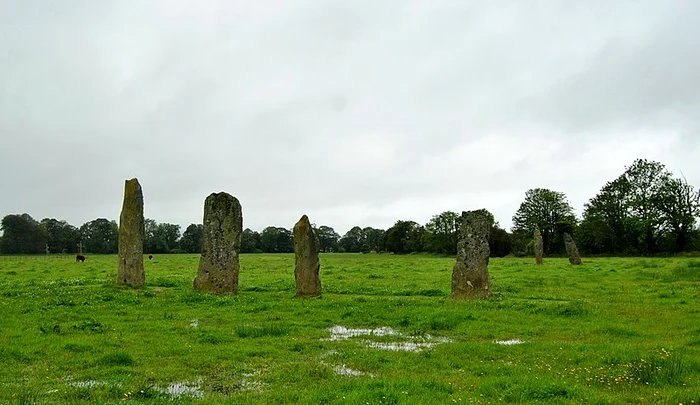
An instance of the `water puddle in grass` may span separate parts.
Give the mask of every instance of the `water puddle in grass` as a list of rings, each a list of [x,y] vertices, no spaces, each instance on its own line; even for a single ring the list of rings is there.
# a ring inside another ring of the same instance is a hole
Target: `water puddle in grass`
[[[102,381],[88,380],[85,381],[75,381],[70,383],[71,386],[78,388],[92,388],[105,385],[108,383]]]
[[[370,348],[382,350],[414,352],[420,352],[425,349],[432,349],[438,344],[451,342],[451,340],[443,337],[434,337],[430,335],[416,336],[406,336],[399,332],[389,327],[383,327],[372,329],[359,328],[355,329],[341,326],[335,326],[329,329],[330,334],[330,338],[323,340],[332,341],[346,340],[355,337],[363,336],[376,337],[383,337],[390,336],[405,340],[396,342],[378,342],[366,339],[361,340],[361,343]]]
[[[382,327],[374,329],[354,329],[341,326],[335,326],[329,329],[331,336],[328,340],[332,341],[345,340],[353,337],[362,336],[391,336],[400,335],[398,332],[389,327]]]
[[[333,369],[338,375],[345,376],[355,377],[356,376],[361,376],[366,374],[362,372],[357,370],[352,369],[343,364],[340,365],[336,366],[333,367]]]
[[[165,388],[158,388],[158,391],[168,395],[173,399],[178,399],[182,397],[198,398],[202,398],[204,394],[200,387],[201,383],[201,379],[193,382],[191,381],[187,381],[175,382],[170,384]]]
[[[517,339],[510,339],[512,340],[496,341],[495,342],[496,344],[508,346],[521,344],[525,342],[524,341]]]

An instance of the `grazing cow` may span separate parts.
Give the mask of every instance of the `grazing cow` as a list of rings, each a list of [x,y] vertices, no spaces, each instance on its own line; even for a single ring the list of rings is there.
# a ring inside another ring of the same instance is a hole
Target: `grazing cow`
[[[149,260],[152,260],[153,259],[153,255],[151,254],[149,254],[148,257]]]
[[[76,262],[81,261],[79,262],[84,262],[86,258],[83,254],[78,254],[76,257]]]

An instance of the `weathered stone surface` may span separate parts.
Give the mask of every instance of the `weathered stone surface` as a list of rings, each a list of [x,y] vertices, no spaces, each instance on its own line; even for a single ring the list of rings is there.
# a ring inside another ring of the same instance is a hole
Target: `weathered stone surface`
[[[243,222],[241,205],[236,198],[224,192],[220,193],[213,193],[206,198],[204,206],[203,233],[203,243],[197,276],[194,281],[194,289],[216,294],[238,294],[238,280],[240,267],[239,260]]]
[[[489,256],[490,252],[488,242],[490,226],[488,218],[479,211],[462,212],[460,233],[457,248],[457,259],[452,274],[452,296],[456,298],[487,298],[490,294],[490,283],[488,269]]]
[[[570,234],[564,232],[564,240],[567,253],[568,254],[570,263],[574,265],[580,265],[582,262],[577,247]]]
[[[123,204],[120,219],[118,239],[119,251],[119,259],[117,280],[119,283],[140,286],[144,285],[145,281],[145,275],[143,261],[143,247],[145,230],[144,211],[144,203],[142,189],[137,179],[133,178],[125,181],[125,188]]]
[[[294,239],[295,263],[296,297],[321,297],[321,283],[319,273],[320,268],[319,253],[319,243],[307,216],[304,214],[294,227],[293,233]]]
[[[536,264],[538,265],[542,265],[543,263],[543,255],[544,251],[543,244],[543,239],[541,234],[539,230],[535,230],[534,233],[534,247],[536,258]]]

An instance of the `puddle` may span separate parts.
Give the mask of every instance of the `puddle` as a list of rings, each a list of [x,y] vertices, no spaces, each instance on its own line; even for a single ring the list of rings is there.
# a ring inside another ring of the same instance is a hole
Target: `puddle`
[[[496,341],[495,342],[496,344],[509,346],[511,345],[515,345],[524,343],[524,341],[517,339],[510,339],[512,340]]]
[[[419,352],[425,349],[431,349],[439,344],[452,342],[451,340],[443,337],[435,337],[430,335],[418,336],[406,336],[389,327],[382,327],[374,329],[358,329],[348,328],[341,326],[335,326],[329,329],[330,334],[330,338],[322,340],[331,341],[347,340],[353,337],[363,336],[376,337],[393,336],[407,341],[400,342],[375,342],[364,338],[361,343],[370,348],[382,350],[396,351]]]
[[[187,381],[175,382],[168,385],[167,388],[158,388],[159,391],[166,394],[170,396],[174,399],[178,399],[182,397],[202,398],[204,394],[200,387],[201,380],[197,380],[199,381],[193,382]]]
[[[354,329],[341,326],[335,326],[330,329],[331,336],[328,340],[332,341],[345,340],[353,337],[362,336],[393,336],[400,335],[398,332],[389,327],[382,327],[374,329]]]
[[[340,365],[336,366],[333,367],[333,369],[338,375],[345,376],[352,376],[350,377],[361,376],[366,374],[362,372],[357,370],[352,369],[343,364]]]
[[[436,346],[437,343],[427,343],[423,342],[419,343],[411,342],[394,342],[388,343],[370,342],[366,342],[368,347],[376,349],[392,351],[420,352],[424,349],[431,349]]]
[[[108,383],[102,381],[88,380],[85,381],[75,381],[68,383],[72,386],[78,388],[92,388],[105,385]]]

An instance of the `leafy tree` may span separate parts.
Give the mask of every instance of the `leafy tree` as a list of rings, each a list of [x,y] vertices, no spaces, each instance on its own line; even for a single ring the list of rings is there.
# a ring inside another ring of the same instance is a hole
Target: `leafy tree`
[[[657,242],[664,232],[664,221],[661,204],[664,198],[663,193],[666,184],[671,178],[670,174],[661,163],[638,158],[625,172],[622,176],[629,185],[626,203],[629,215],[634,219],[632,225],[637,236],[636,245],[643,254],[655,252]]]
[[[502,257],[506,256],[511,253],[512,249],[512,235],[498,225],[496,222],[491,228],[489,236],[490,257]]]
[[[585,205],[583,220],[578,233],[584,251],[595,253],[636,253],[647,254],[661,251],[670,240],[667,250],[684,251],[692,239],[695,221],[700,213],[700,198],[694,188],[683,180],[673,178],[662,163],[638,159],[615,180],[606,184],[599,193]]]
[[[270,226],[270,227],[265,228],[261,234],[261,244],[262,250],[266,253],[290,253],[294,251],[293,242],[293,236],[290,230],[280,227],[274,227]]]
[[[156,245],[156,250],[153,252],[160,253],[169,253],[179,247],[178,242],[180,235],[180,226],[176,224],[164,223],[159,223],[156,229],[155,235]]]
[[[158,243],[156,239],[156,235],[158,227],[158,223],[154,220],[150,218],[146,218],[144,222],[144,252],[149,253],[160,253],[157,249]]]
[[[684,252],[692,238],[697,217],[700,217],[700,193],[684,179],[669,179],[661,190],[660,207],[659,207],[666,225],[670,231],[675,242],[675,252]]]
[[[62,220],[45,218],[41,220],[41,225],[46,232],[48,239],[47,244],[50,252],[57,253],[74,253],[78,251],[78,245],[80,242],[80,234],[79,229]]]
[[[323,225],[315,229],[315,232],[319,241],[319,250],[322,252],[337,252],[339,248],[339,243],[340,235],[331,227]]]
[[[398,254],[404,254],[422,251],[422,237],[425,230],[422,226],[413,221],[405,221],[399,220],[390,228],[384,233],[384,242],[386,250]]]
[[[203,229],[203,224],[190,224],[183,233],[180,239],[179,244],[180,248],[187,253],[201,253],[202,249]]]
[[[80,227],[80,231],[84,252],[103,254],[112,254],[118,252],[118,224],[114,221],[110,221],[104,218],[99,218],[84,224]]]
[[[242,233],[241,246],[241,253],[258,253],[263,251],[262,247],[261,236],[257,231],[253,231],[247,227]]]
[[[461,223],[461,219],[460,215],[452,211],[446,211],[440,214],[434,215],[425,227],[425,232],[423,236],[423,244],[425,251],[433,253],[448,254],[452,255],[456,254],[458,235]]]
[[[355,226],[348,231],[339,241],[339,245],[342,250],[346,252],[356,253],[362,251],[363,243],[363,234],[362,230],[359,226]]]
[[[583,250],[592,253],[626,253],[632,245],[631,241],[634,236],[631,219],[627,207],[627,201],[631,186],[625,177],[620,177],[615,180],[606,184],[597,195],[584,205],[583,219],[578,234],[578,238]]]
[[[366,227],[362,229],[362,234],[361,241],[362,239],[361,250],[363,252],[378,252],[383,250],[382,242],[385,231],[381,229],[377,229],[370,227]]]
[[[8,215],[3,218],[1,224],[3,235],[0,241],[0,252],[7,254],[33,254],[44,253],[47,245],[48,238],[48,234],[45,228],[44,228],[28,214],[25,213],[20,215]]]
[[[535,229],[539,229],[542,235],[545,253],[550,253],[560,250],[561,246],[557,246],[558,230],[565,226],[573,227],[576,223],[576,219],[574,215],[573,210],[564,193],[541,188],[527,190],[525,198],[513,218],[513,232],[519,232],[524,235],[532,235]]]

